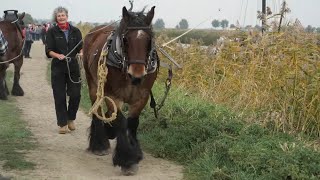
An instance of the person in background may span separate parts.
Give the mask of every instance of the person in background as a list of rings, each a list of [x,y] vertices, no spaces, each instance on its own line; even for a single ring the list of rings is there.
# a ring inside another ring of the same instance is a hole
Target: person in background
[[[41,25],[36,25],[36,30],[35,31],[36,37],[36,41],[39,41],[41,36],[41,32],[42,28],[41,30]]]
[[[33,33],[32,26],[30,23],[23,31],[25,39],[24,52],[24,57],[27,58],[31,58],[30,53],[32,44],[34,40],[33,37]]]
[[[51,80],[57,120],[57,124],[59,127],[59,133],[64,134],[75,129],[74,121],[76,118],[76,114],[78,110],[81,96],[80,91],[81,90],[79,65],[76,59],[76,54],[78,53],[82,54],[82,35],[79,29],[68,23],[68,10],[63,7],[57,7],[53,13],[53,18],[57,25],[50,28],[46,35],[46,49],[45,51],[48,58],[52,57],[51,68]],[[69,95],[68,107],[66,101],[66,95]]]
[[[45,44],[46,38],[46,24],[43,24],[41,28],[41,39],[43,44]]]

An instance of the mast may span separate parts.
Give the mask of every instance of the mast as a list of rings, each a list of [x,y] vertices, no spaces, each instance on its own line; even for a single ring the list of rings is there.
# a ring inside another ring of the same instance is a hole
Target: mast
[[[265,30],[266,22],[266,0],[262,0],[262,34]]]

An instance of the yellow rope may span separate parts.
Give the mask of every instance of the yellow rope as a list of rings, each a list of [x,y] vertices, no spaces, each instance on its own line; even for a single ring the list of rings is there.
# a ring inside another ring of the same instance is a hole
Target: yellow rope
[[[114,120],[116,119],[117,113],[117,108],[115,103],[110,97],[106,96],[104,96],[104,87],[107,80],[108,69],[106,65],[106,61],[103,59],[107,56],[108,52],[105,48],[103,48],[100,55],[98,63],[97,75],[98,79],[98,86],[96,95],[97,97],[95,103],[94,103],[89,111],[89,115],[95,114],[98,118],[106,123],[110,123],[109,124]],[[107,118],[105,115],[105,112],[102,105],[105,100],[109,100],[112,104],[114,109],[114,111],[111,116],[112,117]],[[101,115],[99,115],[99,107],[100,109]]]

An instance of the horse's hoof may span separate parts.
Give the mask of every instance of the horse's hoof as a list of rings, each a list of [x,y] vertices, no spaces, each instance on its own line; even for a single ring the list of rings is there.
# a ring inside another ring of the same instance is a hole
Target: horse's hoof
[[[8,100],[8,99],[7,95],[0,95],[0,100]]]
[[[123,175],[127,176],[131,176],[137,174],[137,173],[139,169],[139,168],[138,164],[134,164],[132,165],[128,168],[124,167],[121,167],[121,171]]]
[[[99,156],[104,156],[110,154],[110,149],[106,150],[99,150],[101,151],[97,150],[92,151],[93,154]]]
[[[15,96],[24,96],[24,92],[21,88],[21,90],[12,90],[11,94]]]

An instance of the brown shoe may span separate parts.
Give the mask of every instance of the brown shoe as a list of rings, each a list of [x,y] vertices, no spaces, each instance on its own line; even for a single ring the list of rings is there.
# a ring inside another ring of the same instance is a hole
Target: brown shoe
[[[74,131],[76,129],[75,126],[74,121],[73,120],[69,120],[68,123],[68,128],[72,131]]]
[[[59,128],[59,134],[65,134],[69,132],[68,126],[66,125],[64,126]]]

